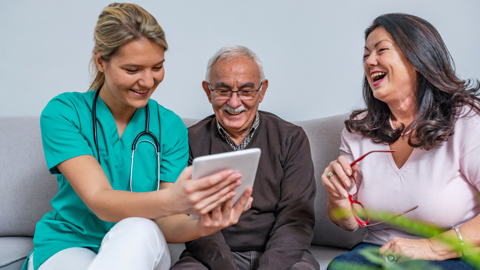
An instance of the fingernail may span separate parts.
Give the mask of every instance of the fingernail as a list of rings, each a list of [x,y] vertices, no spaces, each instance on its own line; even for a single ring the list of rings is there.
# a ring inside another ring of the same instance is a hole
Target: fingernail
[[[227,175],[230,175],[234,172],[230,170],[228,172],[227,170]]]
[[[343,192],[343,194],[344,198],[348,198],[348,193],[347,192]]]
[[[237,180],[235,183],[236,188],[237,187],[241,185],[241,182]]]
[[[350,181],[349,180],[345,180],[344,183],[346,187],[349,187],[350,185]]]
[[[352,173],[350,169],[347,169],[346,171],[348,176],[351,176],[352,174]]]

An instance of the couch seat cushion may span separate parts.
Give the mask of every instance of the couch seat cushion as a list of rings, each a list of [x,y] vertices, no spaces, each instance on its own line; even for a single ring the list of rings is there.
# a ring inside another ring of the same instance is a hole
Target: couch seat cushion
[[[183,243],[179,243],[177,244],[168,244],[169,249],[171,258],[171,265],[172,265],[178,261],[181,254],[185,248],[185,244]]]
[[[348,249],[339,248],[327,247],[323,246],[311,245],[309,249],[309,250],[317,261],[319,262],[321,270],[325,270],[330,262],[332,260],[339,255],[349,251]]]
[[[33,248],[33,241],[31,237],[0,237],[0,268],[5,267],[19,261],[23,261],[28,255]]]

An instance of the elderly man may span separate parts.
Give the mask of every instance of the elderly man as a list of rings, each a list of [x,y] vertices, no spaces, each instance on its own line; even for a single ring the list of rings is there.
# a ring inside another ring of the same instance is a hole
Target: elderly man
[[[268,81],[264,77],[262,65],[259,58],[248,48],[241,46],[227,46],[222,48],[210,59],[207,67],[206,78],[202,85],[215,114],[204,119],[189,129],[190,164],[195,157],[250,148],[260,148],[262,152],[252,195],[254,199],[250,210],[244,212],[236,225],[224,229],[212,235],[204,237],[186,244],[186,249],[172,269],[292,269],[319,269],[319,265],[308,250],[312,237],[314,224],[314,200],[316,191],[313,166],[308,139],[302,128],[285,121],[273,114],[257,110],[268,87]]]

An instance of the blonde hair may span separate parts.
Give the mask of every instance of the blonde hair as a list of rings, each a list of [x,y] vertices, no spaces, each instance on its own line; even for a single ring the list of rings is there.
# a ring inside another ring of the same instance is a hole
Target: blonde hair
[[[95,55],[96,51],[103,61],[107,62],[117,53],[121,46],[130,41],[140,39],[146,38],[162,47],[167,51],[168,45],[166,41],[164,32],[154,17],[141,7],[135,4],[125,3],[113,3],[102,10],[94,30],[94,41],[95,43],[90,63],[93,79],[88,91],[96,90],[101,88],[105,81],[105,77],[104,73],[99,71],[96,64]]]

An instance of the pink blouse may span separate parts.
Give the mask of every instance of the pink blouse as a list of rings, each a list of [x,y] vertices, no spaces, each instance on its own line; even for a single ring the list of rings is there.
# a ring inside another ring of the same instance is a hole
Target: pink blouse
[[[405,164],[400,169],[396,166],[391,153],[372,153],[360,162],[357,179],[358,189],[357,200],[363,204],[367,210],[387,211],[393,214],[402,212],[416,205],[420,207],[406,214],[407,217],[426,222],[448,230],[455,226],[460,225],[480,214],[480,205],[477,197],[480,187],[480,116],[471,112],[467,117],[460,118],[456,123],[454,134],[438,148],[428,151],[415,148]],[[391,150],[387,144],[374,144],[369,138],[365,138],[361,135],[349,133],[345,128],[342,133],[341,155],[345,156],[351,162],[366,153],[373,150]],[[364,242],[382,245],[394,237],[417,239],[422,237],[398,229],[392,225],[384,224],[368,227]]]

